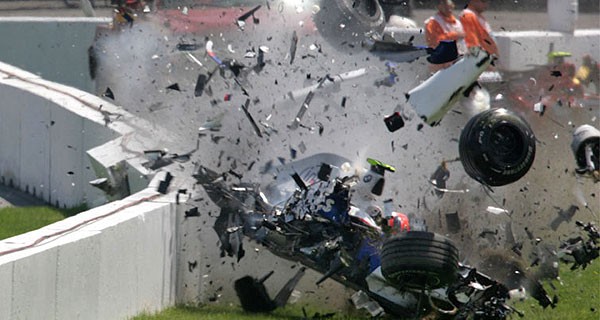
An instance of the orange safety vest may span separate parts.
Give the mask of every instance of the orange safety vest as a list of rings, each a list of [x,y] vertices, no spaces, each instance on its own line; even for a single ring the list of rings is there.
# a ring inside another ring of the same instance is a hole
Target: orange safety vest
[[[427,45],[432,48],[437,47],[441,40],[456,40],[459,54],[463,54],[466,53],[466,46],[461,35],[464,33],[462,23],[453,16],[447,18],[438,13],[425,21],[425,27]]]
[[[475,47],[480,47],[490,54],[498,55],[498,49],[494,40],[491,34],[491,28],[490,26],[483,16],[467,8],[463,10],[460,18],[465,34],[465,41],[468,48]]]

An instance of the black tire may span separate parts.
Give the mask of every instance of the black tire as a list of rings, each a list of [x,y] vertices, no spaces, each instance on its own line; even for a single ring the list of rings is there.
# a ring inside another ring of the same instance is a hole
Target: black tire
[[[365,38],[365,34],[371,31],[381,33],[386,25],[385,17],[381,6],[377,0],[365,0],[361,1],[349,0],[320,0],[320,10],[314,14],[313,19],[317,28],[324,39],[335,47],[350,45],[359,48],[361,43]]]
[[[456,281],[458,274],[458,248],[447,238],[437,234],[421,231],[412,231],[410,232],[402,233],[387,240],[383,245],[381,259],[381,270],[384,277],[394,285],[402,288],[425,289],[433,289],[443,287]]]
[[[534,162],[536,147],[534,134],[526,121],[514,113],[502,108],[496,108],[482,112],[470,119],[462,131],[459,143],[459,149],[460,159],[467,174],[476,180],[490,186],[501,186],[509,184],[518,180],[528,172]]]

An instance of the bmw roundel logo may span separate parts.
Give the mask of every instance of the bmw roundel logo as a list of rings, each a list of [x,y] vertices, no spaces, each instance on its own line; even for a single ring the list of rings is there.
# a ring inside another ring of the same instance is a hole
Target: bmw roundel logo
[[[372,175],[365,175],[363,178],[363,182],[367,183],[371,181],[372,179]]]

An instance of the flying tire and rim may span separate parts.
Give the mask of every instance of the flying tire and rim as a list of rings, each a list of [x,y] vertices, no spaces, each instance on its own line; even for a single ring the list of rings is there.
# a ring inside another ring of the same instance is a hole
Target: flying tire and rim
[[[383,244],[381,259],[381,270],[384,277],[394,285],[405,288],[420,289],[433,289],[443,287],[456,281],[458,274],[458,248],[447,238],[434,233],[422,231],[410,231],[392,237]]]
[[[319,11],[314,14],[313,19],[318,30],[325,40],[335,46],[348,45],[354,45],[360,47],[360,43],[364,40],[364,35],[371,31],[378,33],[382,32],[385,26],[385,16],[380,4],[377,0],[365,0],[361,1],[351,0],[320,0]]]
[[[528,172],[534,162],[536,147],[534,134],[526,121],[514,113],[502,108],[496,108],[482,112],[470,119],[462,131],[459,143],[459,149],[460,159],[467,174],[474,179],[489,186],[501,186],[509,184],[518,180]]]

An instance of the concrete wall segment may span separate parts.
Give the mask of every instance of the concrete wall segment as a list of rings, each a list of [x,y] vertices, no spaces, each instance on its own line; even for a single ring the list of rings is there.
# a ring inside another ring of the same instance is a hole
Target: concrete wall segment
[[[57,270],[57,248],[52,248],[40,252],[25,259],[19,259],[14,261],[14,266],[12,286],[13,285],[12,312],[6,319],[43,319],[49,317],[55,317],[56,312]],[[0,318],[5,318],[4,314]]]
[[[0,290],[0,310],[4,310],[0,314],[0,320],[4,320],[8,315],[12,314],[12,308],[13,288],[12,284],[13,278],[14,262],[9,262],[7,263],[0,263],[0,284],[2,284],[2,290]]]
[[[8,136],[18,142],[17,136],[21,138],[19,159],[24,159],[19,164],[19,176],[24,184],[17,186],[22,190],[48,202],[50,194],[50,181],[51,163],[50,159],[51,137],[50,131],[52,127],[49,119],[51,119],[51,102],[38,97],[32,96],[25,98],[26,93],[22,93],[23,97],[23,101],[31,101],[15,108],[21,109],[21,113],[28,116],[20,116],[12,121],[16,123],[20,123],[20,131]]]
[[[115,213],[82,227],[75,232],[69,232],[33,248],[0,257],[0,280],[3,285],[2,296],[7,295],[12,298],[4,299],[0,305],[0,319],[122,319],[136,315],[143,311],[153,312],[174,304],[174,268],[175,241],[174,236],[175,204],[164,200],[153,190],[147,190],[139,195],[97,208],[47,227],[1,242],[0,250],[5,250],[7,242],[18,245],[29,243],[58,229],[67,229],[71,226],[96,217]],[[145,200],[156,195],[153,201]]]
[[[535,66],[543,65],[547,63],[548,59],[547,55],[551,50],[556,51],[565,51],[570,52],[573,56],[568,59],[577,65],[581,64],[581,58],[586,55],[591,55],[596,61],[600,60],[600,29],[587,29],[585,30],[575,30],[574,34],[548,31],[529,31],[507,32],[498,32],[494,34],[498,45],[500,58],[500,68],[509,71],[525,71],[530,70]]]
[[[15,121],[21,117],[21,108],[13,106],[9,99],[5,99],[0,105],[0,149],[2,153],[0,157],[0,184],[19,186],[20,182],[19,178],[21,158],[21,143],[16,139],[14,139],[14,133],[21,131],[20,127],[21,125],[20,121]],[[22,96],[18,89],[12,87],[0,86],[0,96],[5,97],[14,96],[18,102]]]
[[[60,245],[58,248],[57,271],[56,276],[57,285],[56,290],[56,319],[98,319],[98,291],[100,278],[97,276],[100,268],[99,264],[100,258],[100,236],[92,236],[86,232],[80,232],[76,234],[72,234],[73,241],[67,244]],[[87,234],[86,237],[78,238],[77,236]]]

